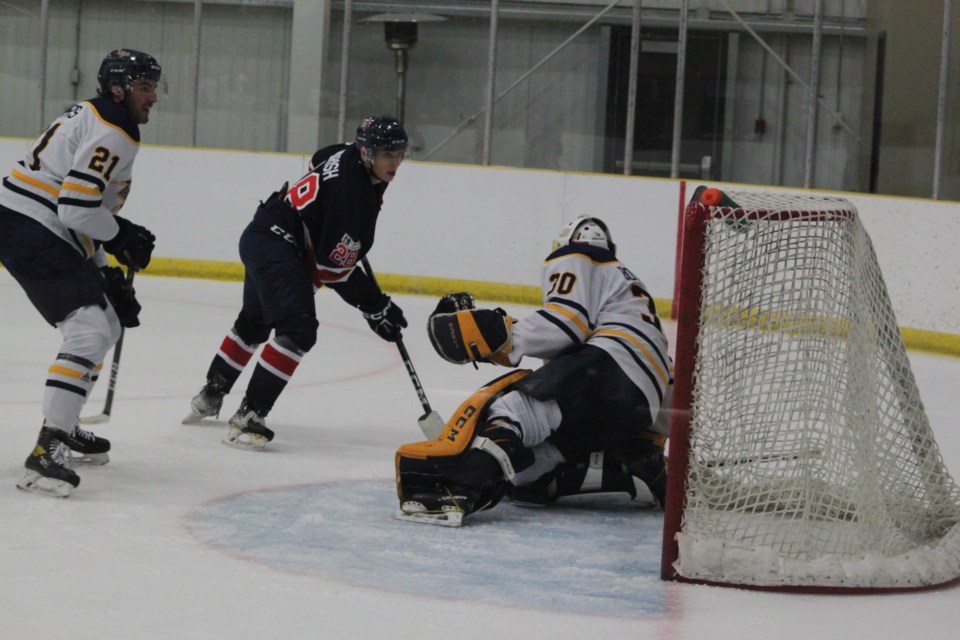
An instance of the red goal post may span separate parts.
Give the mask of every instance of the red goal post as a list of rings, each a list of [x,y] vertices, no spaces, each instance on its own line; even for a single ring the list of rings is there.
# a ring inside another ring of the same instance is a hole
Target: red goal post
[[[942,461],[917,388],[871,242],[853,205],[839,197],[779,192],[724,192],[699,188],[683,214],[678,280],[677,342],[661,576],[665,579],[761,589],[849,593],[922,589],[960,581],[960,491]]]

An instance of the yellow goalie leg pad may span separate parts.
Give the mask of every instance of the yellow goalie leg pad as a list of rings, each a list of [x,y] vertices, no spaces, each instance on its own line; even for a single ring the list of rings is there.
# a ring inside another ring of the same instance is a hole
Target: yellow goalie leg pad
[[[497,378],[478,390],[463,402],[436,439],[405,444],[398,449],[395,456],[395,464],[398,492],[402,495],[400,484],[400,463],[402,459],[426,460],[430,458],[453,457],[463,454],[472,442],[477,425],[484,408],[501,392],[532,372],[528,369],[520,369]]]

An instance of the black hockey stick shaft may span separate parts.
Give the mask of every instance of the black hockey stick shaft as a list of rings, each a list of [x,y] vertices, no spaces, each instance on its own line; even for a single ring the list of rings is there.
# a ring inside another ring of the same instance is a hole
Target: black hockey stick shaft
[[[110,416],[112,409],[113,402],[117,381],[120,361],[125,333],[125,328],[121,326],[121,331],[118,339],[114,347],[105,405],[102,413],[106,416]],[[136,270],[129,268],[126,275],[126,280],[127,286],[132,286]]]
[[[425,413],[429,414],[433,411],[430,405],[406,348],[401,338],[396,341],[397,348],[404,363],[410,378],[414,386]],[[362,257],[361,261],[365,272],[372,281],[377,284],[375,275],[366,257]]]

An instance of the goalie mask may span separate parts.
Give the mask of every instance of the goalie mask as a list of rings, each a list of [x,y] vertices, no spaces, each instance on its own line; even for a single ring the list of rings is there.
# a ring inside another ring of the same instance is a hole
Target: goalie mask
[[[615,254],[616,246],[612,240],[612,236],[606,224],[598,218],[586,216],[580,216],[563,227],[557,238],[553,241],[552,250],[554,251],[571,244],[585,244],[606,249]]]

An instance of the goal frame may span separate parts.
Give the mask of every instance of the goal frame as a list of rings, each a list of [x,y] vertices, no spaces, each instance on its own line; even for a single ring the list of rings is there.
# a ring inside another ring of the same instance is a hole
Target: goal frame
[[[712,217],[711,207],[701,203],[701,196],[707,187],[699,186],[680,215],[674,310],[677,324],[673,398],[667,466],[668,479],[662,543],[661,580],[711,585],[763,591],[805,593],[868,594],[910,592],[939,589],[960,583],[960,576],[952,580],[935,584],[882,587],[807,585],[761,585],[713,581],[682,576],[674,566],[681,556],[676,535],[682,531],[686,494],[695,367],[698,355],[698,335],[701,322],[702,275],[706,262],[704,247],[706,222]],[[736,206],[723,206],[730,203],[719,203],[724,213],[746,223],[764,212],[737,210]],[[814,211],[785,211],[776,213],[776,219],[784,220],[802,218],[822,220],[823,213]]]

